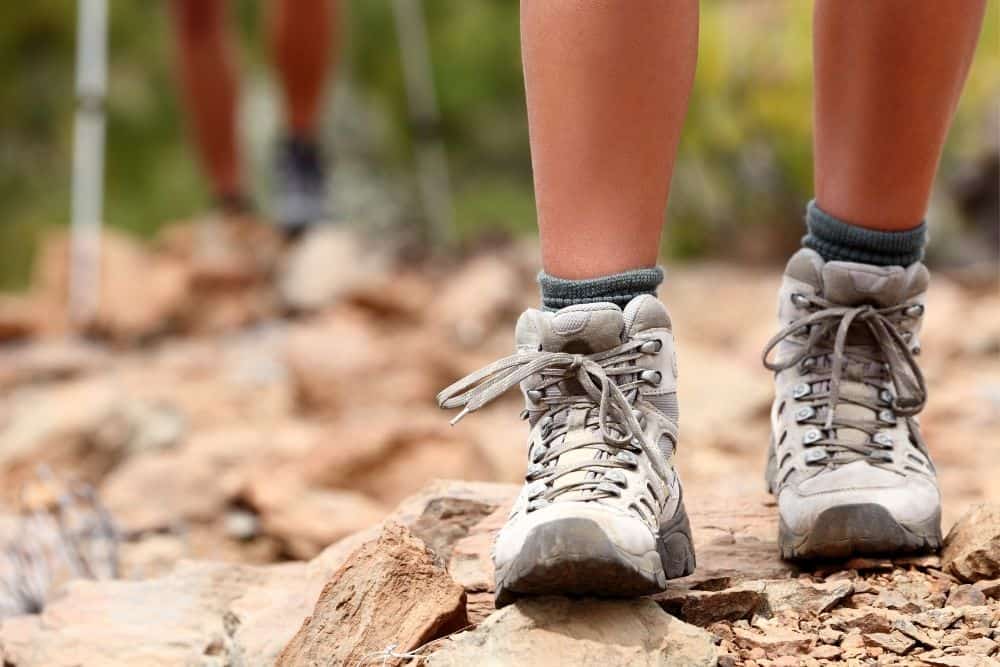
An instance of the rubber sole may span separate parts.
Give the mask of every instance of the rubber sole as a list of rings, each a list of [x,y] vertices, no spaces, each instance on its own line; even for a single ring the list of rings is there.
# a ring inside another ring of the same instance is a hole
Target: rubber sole
[[[940,548],[942,541],[939,513],[914,529],[908,528],[896,521],[884,506],[873,503],[860,503],[833,507],[825,510],[817,517],[813,529],[804,535],[797,535],[790,530],[783,520],[779,522],[779,545],[782,557],[788,559],[846,558],[861,555],[885,555],[936,550]]]
[[[530,532],[516,558],[497,570],[495,602],[498,608],[511,603],[520,597],[542,595],[586,596],[624,598],[654,594],[665,590],[667,579],[685,576],[695,571],[695,559],[689,522],[681,504],[667,525],[662,526],[656,550],[638,556],[619,550],[595,521],[584,518],[567,518],[540,525]]]

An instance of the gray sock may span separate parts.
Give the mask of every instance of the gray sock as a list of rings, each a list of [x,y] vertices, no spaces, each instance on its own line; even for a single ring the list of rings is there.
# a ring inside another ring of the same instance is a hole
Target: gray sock
[[[845,261],[886,266],[907,266],[922,259],[927,236],[927,224],[923,221],[917,226],[909,230],[899,231],[882,231],[868,229],[845,222],[831,216],[819,208],[812,200],[807,207],[806,221],[808,232],[802,239],[802,246],[815,250],[827,261]]]
[[[635,269],[607,276],[578,280],[563,279],[549,275],[543,271],[538,276],[542,299],[543,309],[553,311],[572,305],[602,302],[610,302],[622,307],[637,296],[644,294],[655,294],[657,288],[663,280],[664,272],[660,267]]]

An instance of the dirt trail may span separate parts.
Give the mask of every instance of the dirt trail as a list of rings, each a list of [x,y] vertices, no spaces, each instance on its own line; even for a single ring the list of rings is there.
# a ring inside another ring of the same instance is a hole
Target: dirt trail
[[[315,247],[286,252],[272,239],[235,234],[209,252],[194,243],[194,227],[180,227],[147,248],[117,237],[107,245],[103,307],[95,331],[103,342],[84,343],[63,337],[58,241],[44,253],[31,299],[0,303],[0,335],[17,339],[0,348],[0,538],[15,531],[18,506],[51,502],[44,493],[19,499],[18,492],[44,462],[59,476],[92,483],[122,531],[121,570],[128,580],[171,573],[183,557],[255,564],[317,558],[328,545],[377,524],[399,503],[438,477],[516,483],[523,473],[523,428],[515,395],[452,427],[433,405],[434,393],[457,377],[510,352],[514,317],[536,301],[532,246],[512,246],[435,271],[391,262],[346,234],[333,233],[306,240]],[[701,626],[717,622],[719,613],[698,611],[713,589],[797,574],[768,555],[772,515],[763,487],[763,464],[768,436],[769,376],[760,365],[760,350],[772,331],[779,270],[703,264],[670,267],[661,295],[672,312],[679,348],[681,439],[677,460],[690,502],[699,508],[705,554],[732,551],[719,545],[757,542],[742,558],[706,556],[707,573],[662,606]],[[946,530],[974,503],[1000,503],[1000,298],[995,289],[973,290],[935,275],[929,298],[921,358],[931,396],[921,422],[943,484]],[[740,660],[771,659],[793,647],[835,646],[810,659],[834,661],[854,655],[840,647],[854,620],[797,627],[809,639],[763,640],[770,630],[732,623],[752,616],[767,595],[750,584],[724,598],[737,610],[716,633]],[[849,594],[866,607],[899,611],[895,592],[952,595],[956,586],[933,560],[898,568],[880,562],[855,564],[862,573]],[[502,502],[464,503],[453,535],[438,535],[439,548],[467,535]],[[859,657],[871,658],[871,647],[896,656],[891,641],[933,646],[891,624],[862,630],[893,638],[861,641]],[[488,606],[488,586],[466,586],[470,602]],[[362,262],[316,262],[316,256],[364,257]],[[841,633],[836,643],[817,640],[822,628]],[[919,604],[905,614],[928,612]]]

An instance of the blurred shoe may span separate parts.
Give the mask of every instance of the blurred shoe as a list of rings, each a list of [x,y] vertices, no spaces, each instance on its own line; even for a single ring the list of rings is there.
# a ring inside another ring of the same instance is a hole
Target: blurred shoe
[[[442,391],[437,400],[445,408],[465,406],[456,421],[520,384],[527,404],[522,416],[529,422],[528,467],[524,485],[494,545],[497,605],[504,605],[521,595],[566,594],[620,597],[653,594],[664,589],[667,579],[691,574],[695,566],[689,523],[682,501],[681,485],[671,462],[677,437],[676,367],[670,317],[665,307],[651,294],[634,298],[623,310],[610,302],[571,306],[553,313],[530,309],[520,316],[516,330],[517,353],[483,368]]]
[[[839,557],[937,549],[941,545],[940,498],[935,471],[915,417],[927,401],[924,379],[915,357],[929,274],[924,264],[888,267],[837,261],[825,262],[814,250],[802,249],[789,260],[779,298],[779,316],[782,329],[764,348],[764,365],[776,372],[771,443],[767,467],[767,487],[778,499],[780,519],[779,542],[783,558]]]
[[[275,178],[276,190],[274,209],[276,219],[280,227],[289,235],[296,235],[309,226],[325,220],[328,216],[326,180],[326,174],[319,146],[316,142],[290,137],[280,143],[276,158]]]

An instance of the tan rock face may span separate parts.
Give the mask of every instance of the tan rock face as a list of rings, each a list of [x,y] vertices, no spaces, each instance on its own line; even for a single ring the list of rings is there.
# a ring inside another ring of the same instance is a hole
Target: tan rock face
[[[0,623],[0,652],[8,663],[20,667],[69,667],[75,665],[140,665],[161,666],[190,664],[223,666],[231,663],[233,623],[226,616],[229,604],[256,587],[285,587],[295,580],[278,568],[263,568],[218,564],[191,563],[180,567],[167,577],[142,581],[77,582],[71,585],[64,597],[50,604],[41,615],[16,617]]]
[[[425,664],[435,667],[464,667],[478,664],[501,665],[572,665],[692,667],[716,665],[717,652],[710,634],[667,615],[655,602],[645,599],[625,601],[568,600],[564,598],[541,598],[520,601],[495,613],[475,630],[457,635],[438,644]]]
[[[965,581],[972,582],[984,579],[994,579],[1000,577],[1000,505],[992,504],[984,504],[973,507],[957,522],[947,536],[941,562],[946,570]]]
[[[406,528],[391,522],[385,526],[378,540],[364,545],[350,557],[325,586],[313,611],[281,654],[277,664],[283,667],[312,665],[355,664],[390,647],[397,652],[404,653],[466,624],[465,593],[434,561],[433,553]]]

